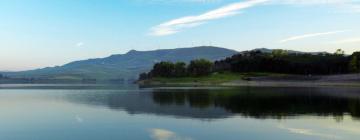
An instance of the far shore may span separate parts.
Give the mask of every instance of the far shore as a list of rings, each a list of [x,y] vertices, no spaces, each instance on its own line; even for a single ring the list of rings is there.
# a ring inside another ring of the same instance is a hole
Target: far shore
[[[217,82],[196,80],[192,81],[177,81],[172,78],[171,80],[161,79],[163,80],[152,79],[141,81],[137,83],[144,86],[226,86],[230,87],[245,86],[273,87],[329,87],[333,86],[338,87],[360,87],[360,74],[345,74],[343,75],[316,76],[292,75],[280,75],[264,76],[248,77],[244,78],[244,77],[233,80]]]

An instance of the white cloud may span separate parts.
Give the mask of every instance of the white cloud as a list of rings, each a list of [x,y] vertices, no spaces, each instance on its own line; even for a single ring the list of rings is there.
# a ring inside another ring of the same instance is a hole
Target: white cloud
[[[337,44],[353,43],[360,43],[360,37],[356,38],[349,38],[335,41],[335,42],[332,43]]]
[[[182,17],[168,21],[156,26],[151,28],[150,35],[157,36],[165,36],[174,34],[186,29],[195,27],[205,23],[209,21],[227,17],[232,16],[239,14],[241,10],[255,6],[262,3],[278,5],[280,4],[297,5],[301,5],[305,6],[310,5],[327,5],[336,8],[336,12],[343,12],[360,13],[360,0],[247,0],[241,2],[233,3],[223,7],[198,15],[188,16]],[[167,2],[192,2],[205,3],[217,1],[221,0],[167,0]],[[306,36],[302,38],[325,35],[330,34],[334,34],[330,32],[322,34],[322,33]],[[165,0],[152,0],[160,2]]]
[[[174,132],[168,130],[156,128],[154,128],[149,130],[150,134],[150,137],[155,140],[191,140],[191,138],[188,138],[179,136]]]
[[[84,45],[84,43],[83,42],[79,42],[75,45],[79,47],[80,47]]]
[[[349,30],[340,30],[336,31],[323,32],[317,33],[313,33],[300,35],[289,37],[285,39],[279,41],[279,43],[285,43],[291,41],[299,40],[308,38],[317,37],[329,35],[336,34],[348,31]]]
[[[297,134],[310,136],[314,136],[330,139],[339,139],[342,138],[336,135],[331,134],[319,133],[314,131],[310,129],[293,128],[284,126],[283,125],[279,125],[278,128],[286,130],[290,132],[291,133]]]
[[[213,10],[200,15],[192,16],[188,16],[175,19],[161,24],[152,28],[151,31],[151,35],[158,36],[164,36],[174,34],[184,29],[198,26],[209,21],[226,17],[231,16],[238,14],[240,10],[254,6],[258,4],[263,3],[268,1],[270,0],[246,0],[248,1],[235,3]]]

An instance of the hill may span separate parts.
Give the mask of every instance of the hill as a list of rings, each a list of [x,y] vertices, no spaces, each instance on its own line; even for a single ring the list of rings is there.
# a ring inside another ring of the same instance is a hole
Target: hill
[[[237,53],[236,51],[223,48],[208,46],[202,46],[200,47],[186,48],[168,49],[148,51],[140,51],[132,50],[124,54],[118,54],[103,58],[91,59],[71,62],[62,66],[52,67],[20,72],[7,73],[5,74],[11,77],[39,78],[56,79],[115,79],[136,79],[139,73],[149,71],[156,62],[165,61],[170,61],[174,62],[179,61],[188,62],[194,59],[202,58],[214,61],[215,60],[219,60],[233,55]]]

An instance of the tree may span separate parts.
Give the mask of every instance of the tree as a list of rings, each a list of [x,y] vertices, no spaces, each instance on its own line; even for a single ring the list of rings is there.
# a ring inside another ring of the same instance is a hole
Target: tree
[[[161,63],[156,63],[154,66],[152,72],[151,70],[151,75],[155,77],[171,77],[173,76],[174,68],[174,64],[171,62],[159,62]]]
[[[190,75],[195,76],[203,76],[210,75],[212,71],[213,63],[210,61],[203,59],[199,59],[191,61],[188,67],[188,71]]]
[[[335,55],[344,56],[345,55],[345,51],[344,51],[341,49],[337,49],[335,53],[334,52]]]
[[[360,57],[360,52],[355,52],[351,55],[351,59],[349,63],[349,68],[350,72],[360,72],[360,59],[359,61]]]
[[[182,62],[178,62],[174,64],[174,73],[173,73],[175,77],[182,77],[187,75],[186,67],[186,63]]]
[[[271,52],[273,57],[277,57],[284,56],[288,55],[288,51],[286,50],[279,49],[275,49]]]
[[[139,80],[145,80],[149,78],[149,73],[148,75],[145,71],[143,74],[142,72],[139,76]]]

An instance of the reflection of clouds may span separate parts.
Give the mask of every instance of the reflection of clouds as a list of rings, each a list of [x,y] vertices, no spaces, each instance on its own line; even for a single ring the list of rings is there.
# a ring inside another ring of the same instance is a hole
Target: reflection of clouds
[[[356,134],[359,134],[360,136],[360,128],[357,126],[348,126],[344,125],[346,126],[332,126],[329,128],[337,130],[344,131]]]
[[[149,130],[150,133],[150,137],[155,140],[191,140],[191,138],[183,137],[178,135],[174,132],[168,130],[156,128],[154,128]]]
[[[315,132],[314,130],[308,129],[294,128],[288,127],[281,125],[279,125],[278,128],[286,130],[290,132],[291,133],[304,135],[311,136],[316,136],[325,138],[334,139],[340,139],[341,137],[331,134],[321,133]]]
[[[80,116],[76,115],[75,118],[78,123],[82,123],[83,121],[83,120]]]

